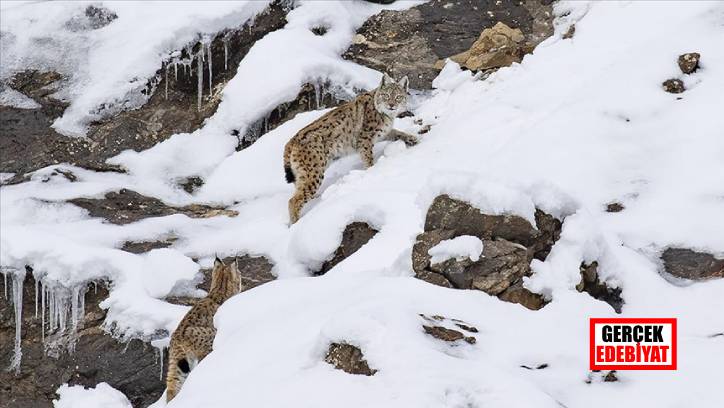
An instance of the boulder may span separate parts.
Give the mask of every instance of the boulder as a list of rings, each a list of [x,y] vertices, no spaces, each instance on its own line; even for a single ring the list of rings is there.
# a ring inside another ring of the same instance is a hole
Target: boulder
[[[695,52],[682,54],[678,58],[678,64],[681,70],[685,74],[690,74],[696,71],[699,66],[700,54]]]
[[[417,278],[441,286],[462,289],[478,289],[506,301],[520,304],[532,310],[537,310],[543,307],[546,302],[542,296],[531,292],[523,287],[523,278],[531,275],[530,262],[533,258],[544,260],[559,237],[562,226],[561,221],[539,209],[535,213],[537,229],[524,218],[513,215],[490,215],[482,212],[468,203],[445,195],[440,195],[434,199],[428,210],[423,233],[419,234],[412,250],[412,266]],[[442,241],[457,237],[462,235],[473,235],[483,240],[483,254],[476,262],[469,259],[449,259],[432,265],[428,251]]]
[[[699,252],[684,248],[669,248],[662,252],[661,259],[663,262],[665,271],[669,274],[679,278],[687,279],[695,281],[700,281],[719,278],[724,278],[724,259],[718,258],[711,254],[703,252]]]
[[[495,0],[462,0],[453,2],[446,0],[432,0],[405,10],[386,10],[368,19],[358,31],[349,49],[345,52],[344,57],[374,69],[387,72],[396,77],[409,76],[411,88],[423,90],[431,88],[432,81],[440,71],[435,64],[440,60],[465,52],[479,39],[481,31],[491,28],[499,22],[519,30],[525,38],[525,51],[530,51],[539,43],[552,34],[552,8],[549,1],[529,0],[514,2],[503,2]]]
[[[357,251],[379,232],[368,224],[363,222],[353,222],[346,227],[343,233],[342,241],[331,258],[323,264],[321,270],[315,275],[323,275],[339,263]]]
[[[511,65],[513,63],[520,62],[527,51],[525,41],[525,37],[520,29],[513,29],[500,21],[491,28],[487,28],[481,33],[479,38],[473,43],[470,49],[449,58],[459,64],[463,67],[473,71],[482,71]],[[445,60],[441,59],[435,65],[436,68],[440,69],[444,68]]]
[[[346,343],[331,343],[328,350],[324,361],[336,368],[349,374],[371,376],[375,374],[378,370],[370,368],[360,348]]]

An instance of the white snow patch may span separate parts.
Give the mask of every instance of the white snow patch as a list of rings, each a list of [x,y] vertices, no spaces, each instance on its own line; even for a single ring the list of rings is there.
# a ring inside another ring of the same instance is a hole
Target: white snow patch
[[[443,262],[449,259],[455,259],[459,261],[463,260],[467,258],[474,262],[478,262],[483,250],[483,243],[478,237],[467,235],[462,235],[452,239],[444,240],[429,249],[428,253],[431,257],[430,264],[435,264]]]
[[[79,385],[75,386],[70,386],[67,384],[62,384],[56,392],[60,398],[53,401],[54,408],[131,408],[132,406],[126,396],[103,381],[94,388],[85,388]]]

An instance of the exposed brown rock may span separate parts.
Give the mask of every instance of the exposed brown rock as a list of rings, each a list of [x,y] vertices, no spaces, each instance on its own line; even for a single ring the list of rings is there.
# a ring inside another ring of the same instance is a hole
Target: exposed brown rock
[[[479,38],[474,42],[470,49],[449,58],[459,64],[463,67],[473,71],[479,71],[508,66],[513,63],[520,62],[527,51],[525,43],[525,37],[520,29],[513,29],[500,21],[491,28],[487,28],[481,33]],[[442,59],[435,64],[435,68],[442,69],[446,61]]]
[[[681,54],[678,58],[678,64],[681,70],[685,74],[690,74],[696,71],[699,66],[700,54],[695,52],[690,53]]]
[[[571,24],[566,31],[562,36],[563,39],[572,39],[575,34],[575,24]]]
[[[458,340],[463,340],[470,344],[476,344],[476,338],[471,336],[466,336],[462,333],[456,330],[450,329],[440,326],[432,326],[422,325],[425,332],[435,338],[448,342],[454,342]]]
[[[258,15],[252,25],[220,34],[211,42],[214,91],[210,96],[207,82],[208,66],[204,65],[204,96],[201,109],[197,109],[197,65],[193,64],[189,75],[184,75],[181,68],[177,80],[172,67],[167,76],[165,68],[160,69],[154,78],[150,79],[145,92],[150,93],[150,99],[138,109],[117,112],[105,106],[98,107],[98,113],[104,118],[91,124],[86,138],[67,137],[57,133],[50,126],[55,119],[61,115],[67,104],[48,97],[56,90],[55,83],[62,80],[57,73],[29,72],[18,74],[8,82],[11,87],[34,98],[42,108],[29,110],[0,106],[0,172],[16,173],[16,177],[9,183],[21,181],[24,174],[46,166],[65,162],[91,169],[114,169],[105,164],[106,159],[128,149],[139,151],[147,149],[177,133],[191,132],[199,128],[205,119],[214,113],[219,102],[220,91],[236,72],[235,68],[257,40],[268,33],[284,26],[287,7],[285,1],[274,1],[264,13]],[[224,70],[224,42],[228,43],[228,59]],[[168,81],[168,97],[165,91]]]
[[[326,261],[317,275],[321,275],[326,273],[339,263],[357,251],[379,232],[368,224],[363,222],[354,222],[346,226],[344,231],[341,243],[330,260]]]
[[[621,313],[623,304],[625,303],[621,296],[622,291],[621,288],[611,288],[601,281],[597,273],[598,263],[595,261],[588,265],[582,263],[580,267],[581,277],[581,281],[575,288],[580,292],[585,292],[589,294],[594,298],[608,303],[617,313]]]
[[[499,22],[521,30],[526,39],[526,51],[530,50],[541,41],[552,34],[552,8],[549,3],[536,0],[528,0],[517,2],[504,2],[493,0],[462,0],[453,2],[446,0],[433,0],[405,10],[396,11],[386,10],[368,19],[358,31],[351,46],[343,57],[375,69],[388,72],[396,77],[409,76],[411,88],[428,90],[439,71],[435,66],[436,62],[468,50],[478,38],[482,30],[492,27]]]
[[[442,195],[435,198],[427,213],[424,232],[418,236],[412,250],[412,266],[417,278],[441,286],[463,289],[479,289],[502,300],[520,304],[532,310],[538,310],[546,304],[545,298],[523,287],[523,278],[531,274],[530,262],[533,258],[544,260],[559,237],[562,226],[562,222],[537,208],[535,215],[538,230],[522,217],[507,215],[487,215],[468,203]],[[479,260],[473,261],[467,258],[462,260],[450,259],[433,265],[428,251],[443,240],[447,240],[462,235],[473,235],[483,240],[483,253]]]
[[[154,249],[165,248],[171,247],[176,240],[175,236],[167,239],[154,241],[126,241],[123,245],[121,249],[125,251],[137,254],[145,253]]]
[[[678,94],[679,93],[683,93],[685,90],[684,82],[679,79],[668,79],[662,83],[662,86],[666,92]]]
[[[146,218],[164,216],[175,214],[183,214],[193,218],[207,218],[217,216],[228,216],[232,217],[238,215],[236,211],[195,204],[182,207],[169,206],[158,199],[144,196],[131,190],[121,189],[120,191],[107,193],[103,199],[95,199],[81,198],[69,200],[69,202],[87,210],[91,216],[103,218],[114,224],[128,224]]]
[[[344,343],[331,343],[325,358],[325,362],[332,365],[336,368],[350,374],[370,376],[374,375],[378,371],[375,369],[371,369],[366,361],[362,352],[358,347]]]
[[[724,278],[724,259],[717,258],[711,254],[702,252],[697,252],[690,249],[682,248],[668,248],[662,253],[661,258],[664,264],[664,268],[666,272],[676,277],[686,279],[697,281],[720,278]]]

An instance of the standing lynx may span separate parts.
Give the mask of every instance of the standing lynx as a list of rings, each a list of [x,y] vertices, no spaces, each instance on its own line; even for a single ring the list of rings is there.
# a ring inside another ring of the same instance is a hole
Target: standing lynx
[[[241,278],[236,261],[226,266],[221,260],[216,258],[212,272],[211,286],[208,295],[192,307],[182,320],[171,337],[166,380],[167,386],[167,401],[171,401],[178,393],[190,372],[204,357],[211,352],[216,330],[213,324],[213,318],[220,305],[240,291]]]
[[[408,77],[404,77],[398,82],[385,73],[379,88],[362,94],[353,100],[333,110],[302,129],[286,144],[284,152],[284,166],[287,182],[295,182],[295,192],[289,201],[289,214],[291,223],[295,223],[299,218],[302,207],[315,195],[322,182],[325,171],[332,159],[355,151],[359,153],[366,168],[373,166],[373,144],[380,140],[401,140],[409,146],[416,145],[417,139],[413,136],[393,129],[392,125],[395,117],[405,109],[407,98]]]

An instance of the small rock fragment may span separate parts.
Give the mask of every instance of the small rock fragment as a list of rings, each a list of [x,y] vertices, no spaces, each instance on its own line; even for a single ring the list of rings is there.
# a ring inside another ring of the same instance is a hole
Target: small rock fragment
[[[569,39],[573,37],[575,33],[575,24],[572,24],[562,36],[563,39]]]
[[[696,71],[699,66],[700,54],[695,52],[690,53],[681,54],[678,58],[678,64],[681,70],[685,74],[690,74]]]
[[[470,344],[475,344],[476,340],[473,336],[464,336],[464,334],[456,330],[450,329],[440,326],[432,326],[422,325],[425,332],[435,338],[448,342],[454,342],[458,340],[463,340]]]
[[[622,205],[623,204],[616,202],[611,203],[607,204],[606,211],[607,212],[611,213],[615,213],[620,212],[626,208]]]
[[[676,79],[668,79],[662,83],[663,89],[667,92],[676,94],[685,92],[685,87],[683,81]]]

